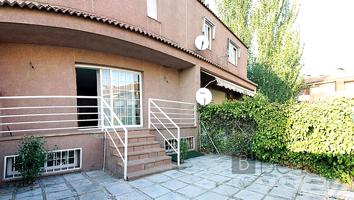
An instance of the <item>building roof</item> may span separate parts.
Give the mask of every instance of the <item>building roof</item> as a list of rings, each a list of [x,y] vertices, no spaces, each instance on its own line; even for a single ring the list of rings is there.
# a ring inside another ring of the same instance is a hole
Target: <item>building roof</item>
[[[101,16],[91,13],[71,8],[68,8],[55,5],[50,5],[45,3],[32,1],[12,0],[0,0],[0,6],[5,7],[15,7],[25,9],[31,9],[48,12],[52,12],[60,14],[83,18],[83,19],[90,20],[106,24],[120,28],[133,32],[140,34],[163,43],[186,53],[206,62],[215,66],[221,69],[226,70],[222,66],[215,62],[210,60],[203,56],[193,51],[183,47],[176,43],[166,38],[154,33],[152,33],[141,28],[125,23],[119,21],[105,16]],[[206,5],[199,0],[197,0],[206,8],[233,34],[237,37]],[[250,80],[234,75],[239,78],[252,84],[253,85],[257,85]]]
[[[324,83],[329,82],[333,82],[338,80],[342,80],[347,82],[348,81],[354,81],[354,76],[349,76],[341,75],[343,76],[329,75],[322,75],[324,76],[313,77],[309,77],[305,78],[305,83],[309,85]]]

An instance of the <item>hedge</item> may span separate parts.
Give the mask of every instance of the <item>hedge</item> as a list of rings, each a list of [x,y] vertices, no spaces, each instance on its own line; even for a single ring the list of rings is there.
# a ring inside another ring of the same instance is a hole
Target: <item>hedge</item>
[[[224,153],[247,153],[248,156],[253,156],[259,160],[308,170],[330,178],[338,178],[345,182],[352,182],[354,179],[354,125],[353,116],[354,100],[341,98],[324,102],[310,103],[297,103],[293,102],[284,104],[274,103],[270,103],[264,96],[257,96],[253,98],[246,98],[242,101],[226,102],[220,105],[211,105],[199,108],[200,116],[201,120],[210,136],[215,142],[217,147]],[[213,147],[208,143],[204,147],[206,151],[214,151]]]

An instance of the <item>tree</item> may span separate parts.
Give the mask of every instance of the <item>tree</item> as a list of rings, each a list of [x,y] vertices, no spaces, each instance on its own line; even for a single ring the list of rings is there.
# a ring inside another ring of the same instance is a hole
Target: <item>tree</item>
[[[272,101],[284,102],[297,96],[303,83],[303,79],[300,75],[301,66],[301,60],[303,47],[300,41],[299,32],[295,29],[294,24],[298,12],[298,8],[296,4],[291,5],[289,0],[219,0],[218,7],[220,16],[224,21],[249,47],[249,60],[248,64],[249,72],[248,77],[258,84],[258,91],[266,95]]]
[[[252,1],[250,0],[220,0],[217,5],[218,7],[218,12],[223,20],[248,47],[251,43],[251,35],[249,30],[250,22],[250,14]]]

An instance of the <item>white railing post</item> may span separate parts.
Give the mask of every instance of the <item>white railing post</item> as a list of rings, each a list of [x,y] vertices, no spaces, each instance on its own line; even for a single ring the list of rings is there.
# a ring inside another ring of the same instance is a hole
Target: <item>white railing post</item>
[[[123,168],[123,176],[124,180],[128,180],[127,170],[128,162],[128,131],[116,114],[113,109],[105,100],[102,100],[109,110],[110,112],[110,116],[111,116],[118,122],[119,126],[123,129],[125,138],[124,137],[124,142],[118,133],[115,128],[114,122],[115,121],[107,117],[107,116],[104,112],[104,116],[107,121],[110,125],[110,128],[112,128],[115,134],[123,145],[124,149],[124,155],[122,155],[112,137],[105,127],[106,132],[110,138],[113,143],[113,144],[116,149],[122,160],[124,165]]]
[[[128,157],[128,134],[126,129],[125,132],[125,143],[124,148],[125,146],[124,151],[124,161],[125,159],[124,166],[124,179],[127,180],[128,180],[127,173]]]
[[[180,128],[177,124],[193,124],[195,127],[197,123],[196,116],[197,116],[196,111],[196,103],[190,103],[184,102],[149,98],[148,104],[148,108],[149,114],[148,116],[149,128],[152,127],[156,130],[158,134],[160,134],[165,141],[177,155],[177,166],[180,167],[181,159],[181,151],[180,147],[181,143]],[[192,106],[194,109],[180,108],[177,106],[168,107],[160,106],[155,102],[162,102],[175,104]],[[177,142],[171,144],[164,134],[158,129],[163,129],[171,135],[169,136]],[[172,117],[168,116],[168,114],[174,115],[178,114],[183,115],[190,115],[194,118],[190,118],[186,117],[184,118]],[[175,122],[173,119],[181,120],[182,119],[186,119],[190,120],[193,119],[192,123]],[[172,133],[172,129],[176,129],[178,134]],[[166,113],[163,109],[174,110]],[[193,111],[193,113],[182,113],[186,111]],[[156,121],[156,123],[151,121],[152,116]],[[155,113],[162,114],[163,117],[160,117]],[[158,128],[155,124],[162,125]],[[162,119],[169,121],[165,123]],[[152,108],[156,109],[153,112]],[[169,124],[173,127],[167,125]],[[175,143],[177,146],[176,148]]]
[[[197,126],[197,111],[196,110],[197,108],[195,103],[193,107],[194,109],[194,126]]]
[[[150,117],[151,113],[151,100],[149,97],[148,102],[148,127],[150,130],[151,126],[151,115]]]
[[[177,157],[177,165],[179,169],[180,165],[180,141],[181,143],[180,136],[180,129],[178,126],[177,131],[177,143],[178,147],[176,148],[178,148],[177,152],[178,150]]]
[[[105,130],[104,129],[104,122],[105,118],[104,120],[104,114],[103,116],[104,112],[103,99],[102,95],[99,99],[100,101],[100,109],[101,123],[101,131]]]

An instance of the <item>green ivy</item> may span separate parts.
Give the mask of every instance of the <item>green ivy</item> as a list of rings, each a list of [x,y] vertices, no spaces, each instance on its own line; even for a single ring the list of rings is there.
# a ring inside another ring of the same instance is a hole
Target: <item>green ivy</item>
[[[353,116],[354,100],[341,98],[323,102],[311,103],[302,103],[288,102],[283,104],[277,103],[270,103],[267,98],[259,95],[253,98],[246,98],[242,101],[227,102],[220,105],[212,105],[199,108],[201,122],[205,124],[207,132],[211,135],[217,147],[224,153],[246,152],[251,153],[258,159],[262,161],[281,164],[304,169],[323,175],[330,178],[338,178],[345,182],[351,182],[354,178],[354,127]],[[247,129],[246,134],[239,131],[239,126]],[[213,147],[209,144],[204,148],[212,152]],[[251,126],[255,128],[246,128]]]

